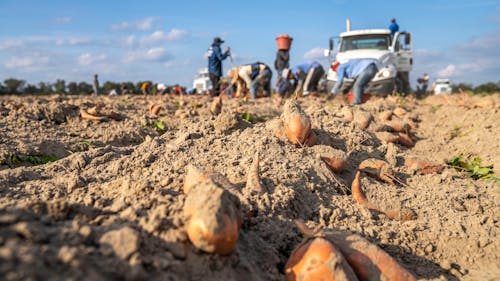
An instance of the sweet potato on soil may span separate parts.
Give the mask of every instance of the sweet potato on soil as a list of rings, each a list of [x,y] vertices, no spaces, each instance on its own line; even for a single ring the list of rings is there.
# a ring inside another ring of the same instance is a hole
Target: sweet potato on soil
[[[154,116],[157,116],[160,111],[163,108],[159,105],[154,103],[150,105],[149,109],[149,113]]]
[[[286,281],[314,281],[321,280],[328,281],[351,280],[358,280],[350,267],[338,249],[330,242],[326,239],[320,237],[316,238],[309,238],[297,246],[292,253],[285,266]]]
[[[371,158],[363,161],[359,164],[358,169],[364,172],[368,175],[376,179],[392,184],[396,181],[400,181],[394,176],[394,172],[391,169],[386,161],[373,158]]]
[[[428,162],[420,159],[414,158],[409,158],[405,160],[405,166],[415,171],[420,174],[422,174],[441,173],[442,171],[445,167],[444,165],[439,165]]]
[[[331,157],[321,157],[321,158],[328,166],[333,171],[337,173],[344,171],[347,164],[347,159],[345,158],[341,158],[333,156]]]
[[[379,114],[379,119],[386,121],[390,120],[392,116],[392,111],[390,111],[386,110],[388,111],[384,111]]]
[[[265,189],[261,182],[259,171],[259,162],[260,164],[259,152],[257,151],[254,156],[253,161],[247,172],[247,177],[246,188],[252,191],[254,191],[258,193],[264,193]]]
[[[99,116],[88,113],[87,110],[81,109],[80,110],[80,115],[83,119],[87,120],[96,121],[103,121],[107,120],[107,117],[105,116]]]
[[[487,107],[494,108],[495,106],[495,101],[491,98],[487,98],[480,101],[474,103],[473,105],[474,107],[485,108],[489,108]]]
[[[219,186],[210,177],[204,181],[192,186],[187,195],[184,207],[184,213],[187,219],[186,224],[186,231],[189,239],[195,247],[209,253],[215,253],[221,255],[228,255],[235,249],[242,220],[240,202],[237,197],[233,195],[227,190]]]
[[[333,243],[322,237],[323,233],[319,232],[318,229],[314,230],[309,229],[301,220],[293,220],[299,230],[305,237],[304,241],[299,244],[292,252],[285,266],[285,276],[287,281],[312,281],[321,280],[330,281],[328,280],[337,281],[358,280],[352,269],[347,263],[343,256]]]
[[[399,107],[398,107],[393,110],[393,114],[399,117],[402,117],[408,113],[408,111],[403,108]]]
[[[214,115],[218,115],[221,113],[222,107],[222,97],[220,96],[217,97],[216,96],[210,105],[210,112]]]
[[[388,254],[378,247],[357,234],[351,234],[343,232],[332,232],[327,235],[340,250],[360,280],[378,280],[401,281],[416,281],[417,279]]]
[[[354,120],[354,116],[352,110],[347,107],[343,107],[341,111],[341,114],[346,121],[352,122]]]
[[[399,133],[398,143],[404,146],[408,147],[412,147],[416,144],[415,143],[411,137],[408,134],[404,133]]]
[[[383,124],[376,130],[378,131],[382,131],[401,132],[408,132],[411,128],[410,124],[398,120],[394,120],[392,121],[388,121]]]
[[[364,129],[368,127],[373,118],[373,117],[370,113],[361,111],[357,111],[354,115],[354,121],[352,122],[358,123],[360,127]]]
[[[308,145],[310,146],[314,144],[314,141],[308,140],[311,136],[311,122],[309,117],[301,108],[299,104],[296,100],[291,99],[286,102],[284,106],[284,110],[281,116],[286,135],[288,139],[292,144],[301,145]],[[311,137],[314,138],[314,135]]]

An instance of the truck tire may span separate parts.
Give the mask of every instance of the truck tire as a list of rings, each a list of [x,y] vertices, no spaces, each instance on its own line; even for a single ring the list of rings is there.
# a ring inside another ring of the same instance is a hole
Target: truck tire
[[[327,80],[326,87],[326,93],[329,94],[333,88],[335,84],[335,82],[330,80]]]

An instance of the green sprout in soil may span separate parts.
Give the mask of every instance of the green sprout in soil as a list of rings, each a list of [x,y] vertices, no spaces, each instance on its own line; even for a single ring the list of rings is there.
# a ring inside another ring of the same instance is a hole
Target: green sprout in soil
[[[154,126],[157,131],[157,132],[162,133],[166,132],[165,131],[165,123],[162,121],[158,121],[153,123]]]
[[[454,167],[459,170],[464,171],[468,173],[469,177],[475,180],[481,179],[485,179],[495,181],[497,185],[500,185],[500,178],[493,173],[492,166],[481,166],[482,159],[478,157],[473,158],[471,161],[467,161],[461,154],[452,158],[446,162],[449,165]]]
[[[83,140],[79,142],[81,143],[80,144],[84,145],[88,147],[90,147],[92,144],[93,143],[89,140]]]
[[[13,154],[10,156],[10,160],[13,165],[21,165],[23,162],[27,162],[33,165],[38,165],[45,164],[59,160],[57,159],[59,158],[55,155],[47,155],[43,154],[35,155],[27,155]]]
[[[243,114],[242,112],[241,118],[245,121],[249,123],[254,124],[255,122],[255,121],[250,114],[251,113],[245,112]]]
[[[437,105],[432,105],[431,110],[430,108],[431,113],[435,113],[440,109],[442,105],[436,104]]]

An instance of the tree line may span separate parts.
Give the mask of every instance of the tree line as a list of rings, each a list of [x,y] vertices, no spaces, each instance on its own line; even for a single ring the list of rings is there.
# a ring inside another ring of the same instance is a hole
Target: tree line
[[[85,82],[67,82],[61,79],[57,79],[54,83],[46,82],[40,82],[37,84],[30,84],[23,80],[12,78],[7,78],[0,85],[0,94],[19,94],[44,95],[56,93],[61,94],[65,94],[82,95],[89,94],[93,91],[92,84]],[[464,83],[452,84],[453,93],[457,93],[461,90],[467,92],[471,92],[475,94],[485,94],[500,93],[500,81],[496,82],[488,82],[475,87],[471,84]],[[127,89],[129,93],[141,93],[141,86],[144,82],[148,82],[152,85],[156,85],[149,81],[140,81],[135,83],[131,82],[116,82],[106,81],[100,87],[99,92],[103,94],[108,94],[112,89],[116,90],[119,95],[123,86]],[[176,85],[167,85],[165,93],[169,93]],[[152,87],[152,91],[153,95],[156,91],[156,87]],[[185,91],[184,87],[181,88]]]
[[[3,81],[3,83],[0,82],[0,94],[4,95],[9,94],[44,95],[53,94],[55,93],[60,94],[83,95],[89,94],[93,92],[93,84],[85,82],[67,82],[62,79],[57,79],[54,83],[46,82],[40,82],[37,84],[29,84],[24,80],[12,78],[8,78]],[[108,95],[113,88],[118,94],[121,94],[121,90],[125,88],[130,93],[141,94],[141,85],[145,82],[149,82],[150,87],[153,94],[156,92],[156,85],[150,81],[128,82],[119,82],[105,81],[99,88],[99,93]],[[165,93],[170,93],[177,84],[175,85],[166,85]],[[185,88],[181,87],[184,92]]]

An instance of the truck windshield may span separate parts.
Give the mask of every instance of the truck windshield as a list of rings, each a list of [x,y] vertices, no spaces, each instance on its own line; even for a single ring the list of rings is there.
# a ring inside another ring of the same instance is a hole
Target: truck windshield
[[[360,49],[370,49],[387,50],[389,47],[390,39],[390,35],[386,34],[371,34],[369,35],[360,35],[344,37],[342,39],[340,51],[341,52]]]

